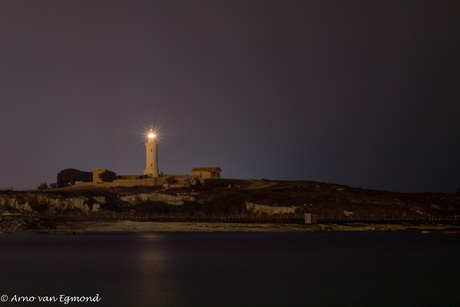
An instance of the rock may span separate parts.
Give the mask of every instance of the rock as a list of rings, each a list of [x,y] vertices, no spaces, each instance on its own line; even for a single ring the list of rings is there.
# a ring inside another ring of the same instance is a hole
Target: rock
[[[49,202],[49,198],[42,195],[38,195],[36,196],[37,202],[37,204],[40,205],[47,205]]]
[[[101,210],[101,205],[97,203],[94,203],[92,208],[92,212],[97,212]]]
[[[16,210],[17,209],[21,211],[31,212],[33,211],[28,202],[24,203],[26,204],[19,204],[16,206]]]
[[[67,209],[69,206],[69,202],[66,200],[60,202],[60,207],[58,207],[58,209],[64,211],[62,210],[67,210]]]
[[[128,195],[126,196],[120,197],[120,200],[126,202],[131,203],[135,203],[136,201],[136,196],[134,195]]]
[[[5,204],[10,207],[14,209],[16,209],[18,205],[18,200],[14,198],[6,198],[6,200]]]
[[[285,207],[287,206],[280,207],[261,205],[254,204],[247,201],[246,205],[247,209],[257,213],[265,213],[269,215],[279,214],[294,213],[295,213],[297,207],[293,206]]]
[[[61,208],[61,199],[59,198],[55,198],[57,199],[48,199],[47,203],[49,208],[56,209]]]
[[[97,197],[93,197],[94,200],[101,204],[105,204],[106,202],[105,197],[95,196]]]
[[[133,204],[137,202],[144,201],[160,201],[165,202],[172,205],[182,205],[186,201],[193,201],[196,199],[189,195],[180,195],[176,196],[167,194],[157,193],[151,193],[149,194],[141,194],[129,195],[121,197],[120,196],[120,200]]]
[[[68,198],[67,201],[69,204],[69,206],[71,209],[74,208],[82,210],[84,210],[85,200],[88,200],[85,198]]]

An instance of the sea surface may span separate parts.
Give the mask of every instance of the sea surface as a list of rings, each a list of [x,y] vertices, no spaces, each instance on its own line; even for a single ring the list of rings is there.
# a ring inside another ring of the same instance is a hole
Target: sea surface
[[[460,306],[460,234],[437,232],[333,232],[329,233],[125,233],[58,235],[0,235],[0,296],[4,302],[0,306],[65,306],[58,296],[96,297],[100,302],[86,303],[69,302],[66,306],[442,306]],[[33,298],[33,302],[25,303],[16,301],[20,298]],[[46,298],[55,298],[56,302],[38,302]]]

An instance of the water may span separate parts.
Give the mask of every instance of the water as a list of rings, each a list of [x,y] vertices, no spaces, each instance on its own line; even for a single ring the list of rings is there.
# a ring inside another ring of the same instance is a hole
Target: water
[[[7,294],[10,301],[13,296],[58,297],[62,294],[73,296],[94,296],[99,293],[100,303],[71,303],[67,306],[307,306],[460,306],[460,235],[435,232],[425,234],[418,232],[367,232],[363,233],[173,233],[117,234],[41,235],[0,235],[0,295]],[[34,303],[9,303],[4,306],[63,306],[63,303],[38,303],[35,299]]]

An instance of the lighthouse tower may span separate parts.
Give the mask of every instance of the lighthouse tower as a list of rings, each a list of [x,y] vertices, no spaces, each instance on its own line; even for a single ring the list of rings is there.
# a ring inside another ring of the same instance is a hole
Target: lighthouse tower
[[[145,142],[146,148],[146,167],[143,172],[144,175],[148,175],[150,177],[158,177],[159,175],[158,162],[158,143],[156,140],[156,136],[154,133],[153,127],[150,127],[150,130],[148,134],[148,139],[146,143]]]

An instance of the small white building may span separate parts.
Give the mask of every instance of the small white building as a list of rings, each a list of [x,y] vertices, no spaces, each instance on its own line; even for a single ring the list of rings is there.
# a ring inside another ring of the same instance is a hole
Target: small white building
[[[192,169],[192,177],[197,177],[201,179],[220,179],[221,177],[221,172],[222,170],[218,167],[196,167]]]

